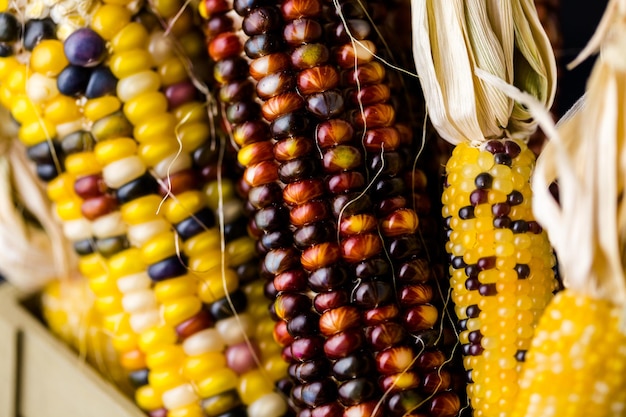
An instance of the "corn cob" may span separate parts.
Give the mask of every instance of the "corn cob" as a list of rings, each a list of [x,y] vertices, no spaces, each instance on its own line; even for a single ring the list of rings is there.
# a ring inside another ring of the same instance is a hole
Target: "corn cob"
[[[110,338],[102,332],[102,317],[95,309],[95,297],[89,288],[87,280],[79,278],[73,278],[65,281],[55,280],[50,282],[42,289],[41,304],[42,314],[46,323],[50,328],[51,332],[73,348],[104,376],[124,392],[129,392],[131,388],[125,371],[121,368],[117,354],[113,348]]]
[[[99,304],[110,313],[109,329],[115,332],[115,344],[123,353],[125,367],[136,372],[130,376],[141,385],[150,382],[153,386],[144,385],[137,393],[138,403],[155,415],[166,413],[162,403],[170,409],[169,415],[192,415],[203,412],[189,383],[175,386],[185,378],[169,359],[180,359],[185,347],[197,354],[207,344],[207,334],[176,347],[176,339],[193,335],[211,324],[205,314],[198,318],[193,315],[203,306],[196,293],[212,300],[207,309],[214,318],[225,318],[233,314],[225,303],[237,300],[235,308],[246,306],[242,293],[227,300],[219,295],[237,285],[235,273],[228,273],[227,288],[222,288],[220,268],[211,272],[212,283],[193,274],[172,293],[172,285],[150,292],[151,280],[158,281],[185,273],[187,268],[176,256],[162,259],[162,255],[176,255],[176,239],[170,230],[171,226],[187,238],[193,238],[206,227],[203,223],[214,213],[202,211],[204,196],[201,192],[186,192],[194,183],[192,171],[180,173],[191,166],[191,157],[185,153],[178,159],[176,139],[181,140],[185,151],[205,142],[208,131],[198,109],[203,106],[188,103],[195,93],[188,87],[177,85],[186,81],[186,71],[167,47],[162,31],[153,33],[149,40],[143,24],[130,23],[130,14],[121,7],[106,5],[95,11],[92,26],[112,44],[111,70],[120,78],[117,89],[128,119],[119,112],[120,100],[110,96],[87,101],[84,114],[101,116],[92,119],[90,149],[94,138],[98,141],[94,154],[81,147],[79,158],[72,158],[69,165],[77,174],[94,174],[103,166],[103,178],[81,175],[79,188],[86,202],[72,200],[68,213],[75,214],[77,205],[93,219],[103,213],[115,221],[114,236],[99,236],[110,240],[104,243],[100,239],[90,245],[80,241],[77,248],[92,256],[81,264],[83,271],[92,277],[97,289],[106,293]],[[158,189],[156,180],[142,175],[148,165],[158,175],[168,178],[167,195],[177,194],[177,200],[166,200],[164,207],[165,215],[156,215],[161,198],[154,194]],[[200,251],[207,248],[207,242],[219,242],[219,234],[184,243],[189,260],[197,267],[205,267]],[[219,331],[213,344],[242,344],[242,334],[239,326],[226,321],[216,326]],[[251,260],[245,238],[227,243],[230,265],[235,268]],[[218,396],[206,400],[205,409],[226,411],[225,406],[238,407],[238,395],[231,392],[226,405]],[[237,386],[249,401],[261,386],[258,375],[251,375]],[[242,367],[238,362],[245,355],[244,346],[230,346],[223,363]],[[230,225],[242,210],[227,201],[229,228],[226,239],[234,239],[239,234]],[[165,93],[146,105],[132,99],[157,91],[161,83],[166,85]],[[222,202],[215,184],[208,184],[205,197],[214,208]],[[102,181],[122,204],[122,212],[115,212],[115,199],[103,193]],[[217,388],[217,395],[225,388],[219,382],[205,380],[204,391]],[[161,123],[142,124],[153,112],[161,110]],[[262,408],[270,404],[279,409],[281,402],[270,396],[255,407]],[[119,217],[130,225],[128,240],[123,235]],[[237,383],[235,372],[224,368],[222,375]],[[83,135],[74,135],[73,146],[84,146]],[[116,285],[124,297],[120,300],[105,292],[117,290]],[[121,31],[117,34],[108,24],[114,17]],[[210,177],[216,170],[201,165],[204,175]],[[59,194],[70,184],[66,180],[55,187]],[[161,55],[142,53],[146,45]],[[158,63],[158,73],[150,71],[151,62]],[[140,144],[139,149],[133,140],[124,138],[132,134]],[[150,376],[142,369],[147,363],[151,369]],[[177,108],[171,113],[164,113],[168,106]],[[205,152],[201,150],[197,154],[200,163]],[[128,248],[129,241],[142,250]],[[251,323],[242,316],[235,321]],[[120,303],[129,313],[119,311]],[[148,60],[132,60],[137,55]],[[195,218],[186,219],[189,214],[198,214]],[[185,132],[186,123],[194,128]],[[95,245],[101,253],[92,253]],[[199,213],[187,212],[198,207]],[[252,362],[249,351],[247,363]],[[197,359],[193,369],[198,371]],[[253,287],[245,289],[251,294]]]
[[[512,407],[517,390],[517,377],[537,323],[555,288],[552,268],[554,261],[545,233],[534,220],[531,210],[530,174],[534,163],[534,156],[524,143],[512,141],[488,141],[480,151],[465,144],[457,144],[446,167],[447,176],[443,198],[443,214],[450,230],[447,250],[451,255],[451,277],[452,297],[460,323],[459,341],[463,344],[464,364],[469,373],[468,395],[477,414],[496,415]],[[496,380],[501,382],[501,389],[488,388],[487,382]]]
[[[309,110],[314,113],[317,117],[326,118],[340,112],[341,107],[337,106],[329,106],[330,103],[342,103],[337,99],[331,100],[333,91],[326,91],[337,83],[338,79],[335,70],[331,67],[327,65],[323,67],[317,67],[307,68],[303,71],[299,73],[297,78],[300,95],[305,99],[309,99]],[[302,106],[301,101],[297,95],[292,95],[288,97],[289,83],[289,77],[285,72],[268,74],[263,72],[259,73],[255,71],[255,61],[252,61],[251,72],[254,78],[258,78],[259,83],[257,87],[257,92],[262,98],[267,100],[263,108],[265,111],[264,115],[272,121],[275,116],[272,112],[279,112],[281,105],[290,106],[295,106],[296,109]],[[271,32],[271,25],[276,23],[275,13],[271,10],[267,8],[246,10],[242,13],[237,8],[237,3],[234,8],[244,15],[243,27],[252,37],[245,46],[255,47],[255,42],[259,44],[272,45],[271,40],[272,34],[267,32]],[[320,369],[321,362],[314,360],[309,360],[299,364],[295,364],[290,367],[292,375],[296,379],[303,385],[299,385],[294,391],[294,398],[298,403],[303,404],[303,399],[307,394],[303,395],[303,391],[307,390],[311,391],[320,388],[330,390],[329,382],[324,384],[329,388],[325,388],[318,381],[327,378],[324,374],[323,367]],[[298,37],[306,38],[309,42],[314,41],[319,37],[319,26],[316,31],[316,23],[305,19],[299,19],[295,21],[292,16],[284,31],[286,43],[290,44],[296,47],[302,43],[304,45],[299,49],[306,49],[315,50],[318,45],[308,44]],[[302,157],[306,157],[310,147],[304,140],[298,137],[287,141],[283,141],[282,146],[280,138],[275,147],[274,155],[285,171],[291,169],[287,163],[297,166],[296,164],[303,164]],[[333,140],[347,141],[350,140],[349,133],[347,138],[334,138],[335,135],[344,135],[344,132],[350,132],[351,128],[344,122],[344,126],[340,123],[334,123],[333,122],[323,123],[318,126],[319,130],[325,130],[324,138],[318,138],[321,143],[325,142],[329,143]],[[322,301],[322,298],[317,297],[315,307],[321,309],[320,314],[328,309],[321,303],[335,302],[343,303],[341,295],[345,299],[346,291],[332,291],[327,293],[328,289],[327,284],[315,283],[308,283],[313,286],[315,292],[320,289],[323,289],[326,301]],[[350,190],[355,191],[364,185],[358,186],[359,182],[351,183],[351,181],[358,179],[358,175],[351,177],[346,174],[337,174],[337,171],[341,172],[341,168],[335,168],[329,167],[329,174],[335,172],[334,181],[330,181],[331,184],[335,182],[334,191],[336,193],[341,189],[340,187],[348,186]],[[287,278],[284,274],[279,278],[277,277],[273,280],[276,285],[275,289],[302,290],[302,284],[298,281],[294,283],[293,278],[286,279]],[[340,413],[343,407],[338,403],[326,400],[327,402],[321,406],[317,406],[309,411],[321,415],[331,413]],[[211,27],[219,27],[223,25],[225,20],[221,14],[212,14],[208,7],[204,12],[210,19],[207,25],[209,36],[215,36],[211,31]],[[282,4],[282,11],[288,10],[305,10],[309,13],[318,13],[318,7],[312,4],[301,5],[293,2],[287,2]],[[291,333],[286,326],[287,322],[279,322],[277,329],[277,337],[285,342],[285,344],[292,343]],[[296,240],[301,239],[313,231],[315,227],[320,227],[312,224],[309,231],[301,226],[309,226],[298,224],[296,230]],[[236,44],[236,40],[233,35],[224,35],[220,36],[216,36],[210,41],[209,46],[211,51],[212,42],[217,43],[218,39],[225,42],[227,36],[233,40],[233,44]],[[252,149],[258,149],[262,145],[255,141],[250,148],[246,149],[247,153],[239,152],[247,157],[242,160],[247,162]],[[351,413],[362,412],[367,409],[371,412],[377,403],[373,402],[360,411],[357,406],[351,411],[346,411]],[[346,387],[350,386],[354,388],[361,384],[361,389],[363,384],[362,379],[351,381]],[[235,82],[230,82],[230,84],[226,84],[231,91],[242,91],[240,86],[234,87]],[[234,132],[238,131],[237,125],[240,121],[235,121],[231,119],[228,121]],[[256,61],[257,66],[264,65],[272,65],[271,61],[265,57],[266,61]],[[256,177],[251,174],[249,176],[245,176],[253,190],[255,185],[252,180]],[[229,95],[222,95],[222,100],[226,102],[229,107],[234,105],[229,99]],[[326,159],[331,165],[333,153],[329,151]],[[314,404],[316,401],[309,392],[307,400]],[[272,176],[266,176],[263,180],[272,182],[276,179]],[[333,335],[345,337],[342,333],[344,329],[340,329]],[[342,196],[339,200],[339,204],[345,204],[347,200]],[[232,47],[233,55],[238,55],[238,48]],[[249,162],[247,170],[255,166],[255,162]],[[271,249],[267,256],[271,257],[277,255]],[[344,397],[343,402],[356,400],[348,397]],[[267,20],[259,22],[259,17],[265,15]],[[319,75],[329,74],[330,79],[325,79]],[[347,329],[357,337],[359,333],[355,333],[354,329]],[[223,12],[224,9],[217,8],[212,11]],[[217,69],[223,61],[217,60]],[[242,107],[250,108],[251,105],[241,104]],[[302,229],[300,238],[297,237],[299,229]],[[258,33],[253,31],[259,28],[263,29]],[[322,392],[323,395],[329,395],[329,391]],[[234,134],[235,140],[241,136]],[[308,411],[303,411],[302,415],[307,415]],[[294,147],[294,151],[289,149],[290,145]],[[250,194],[255,197],[256,190]],[[269,194],[266,187],[263,192]],[[260,228],[253,226],[253,230],[257,230]],[[268,18],[266,16],[274,16],[274,19]],[[299,244],[306,249],[306,245]],[[224,92],[225,85],[221,86]],[[228,118],[229,113],[227,109],[226,113]],[[307,167],[312,162],[307,162]],[[269,289],[272,294],[274,289]],[[331,313],[326,317],[332,317]],[[338,206],[337,211],[342,209]],[[334,311],[330,308],[329,313]],[[230,25],[225,26],[231,29]],[[259,35],[255,40],[255,35]],[[287,99],[292,97],[292,101]],[[350,356],[348,359],[354,359]],[[261,172],[260,168],[257,172]],[[277,59],[278,62],[283,62]],[[255,199],[255,204],[258,204]],[[292,352],[287,352],[288,355]],[[288,13],[286,17],[290,16]],[[244,143],[241,145],[248,145]],[[259,207],[262,209],[266,207]]]
[[[448,232],[446,250],[450,257],[450,283],[455,310],[459,320],[459,338],[464,354],[463,364],[468,373],[467,393],[475,416],[503,416],[513,409],[518,389],[518,378],[525,352],[529,348],[535,326],[556,287],[553,269],[554,259],[547,236],[535,221],[531,211],[531,192],[529,183],[535,157],[525,144],[535,126],[528,115],[502,93],[478,81],[474,87],[464,83],[474,81],[474,67],[487,68],[497,76],[531,91],[547,104],[551,103],[554,93],[555,62],[547,40],[540,26],[533,5],[524,0],[504,7],[487,5],[466,6],[458,2],[447,3],[413,2],[414,41],[429,36],[429,41],[417,44],[414,53],[417,68],[434,126],[445,139],[456,145],[446,165],[442,212]],[[488,42],[479,40],[491,24],[483,13],[502,13],[503,22],[508,22],[505,31]],[[455,102],[465,94],[472,96],[468,112],[456,112]],[[532,71],[525,71],[519,64],[519,59],[532,60]],[[541,79],[540,85],[530,81]]]
[[[276,167],[272,162],[272,145],[269,139],[268,125],[260,118],[260,107],[254,100],[254,85],[248,78],[248,63],[242,55],[243,45],[238,33],[242,26],[242,17],[257,14],[257,19],[261,16],[255,8],[247,8],[245,4],[235,3],[234,7],[224,2],[201,2],[200,14],[206,18],[205,29],[209,54],[214,61],[214,69],[215,79],[219,87],[219,100],[224,105],[225,124],[236,144],[241,147],[238,153],[238,162],[245,167],[240,186],[247,196],[247,209],[250,215],[250,233],[257,238],[257,250],[263,257],[281,250],[286,245],[291,245],[291,237],[288,229],[282,227],[285,213],[282,203],[282,195],[276,181]],[[275,368],[274,374],[277,387],[288,395],[290,384],[286,377],[286,363],[281,359],[277,362],[271,362]],[[268,316],[259,327],[264,332],[271,330],[267,335],[273,337],[273,323]],[[245,25],[243,30],[251,34],[265,29],[254,27],[255,21],[251,20]],[[273,295],[267,292],[272,285],[270,281],[266,286],[265,295],[273,299]],[[271,16],[272,9],[261,8]],[[267,23],[257,21],[260,26]],[[267,344],[266,349],[273,345]]]
[[[377,233],[381,233],[389,260],[377,258],[365,259],[357,265],[357,276],[361,280],[354,290],[356,304],[366,309],[366,336],[376,355],[378,370],[382,374],[381,387],[389,395],[384,414],[401,415],[418,410],[428,415],[456,415],[460,406],[458,396],[453,392],[438,394],[447,390],[449,382],[446,371],[438,368],[442,363],[430,363],[433,367],[430,373],[413,363],[429,357],[445,360],[445,356],[434,343],[437,331],[433,329],[438,324],[438,310],[430,304],[433,294],[429,262],[417,234],[418,217],[405,198],[411,196],[407,188],[410,176],[405,177],[410,161],[405,159],[414,152],[406,149],[410,144],[410,132],[396,127],[394,107],[390,104],[390,89],[383,66],[374,60],[376,45],[371,41],[373,32],[362,8],[345,1],[341,7],[350,11],[341,13],[351,22],[347,31],[342,23],[332,33],[342,34],[337,40],[345,42],[336,49],[336,60],[345,73],[342,79],[350,94],[349,108],[356,126],[361,130],[368,161],[368,176],[373,179],[371,197],[374,218],[381,219]],[[393,294],[392,282],[397,282],[398,300],[378,298],[386,294]],[[346,31],[359,43],[356,49],[349,41]],[[374,266],[386,265],[384,273],[376,272]],[[374,18],[381,5],[369,12]],[[354,54],[358,54],[358,64],[356,71]]]

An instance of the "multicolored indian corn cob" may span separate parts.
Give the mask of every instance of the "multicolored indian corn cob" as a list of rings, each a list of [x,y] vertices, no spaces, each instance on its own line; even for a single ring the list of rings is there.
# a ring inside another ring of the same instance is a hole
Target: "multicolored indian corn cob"
[[[267,294],[278,297],[272,308],[278,319],[275,335],[285,347],[285,358],[291,362],[290,373],[295,384],[291,396],[301,415],[368,415],[386,412],[386,400],[379,404],[381,392],[390,389],[394,415],[418,408],[433,408],[433,415],[454,415],[460,406],[451,399],[451,407],[431,406],[431,391],[422,396],[419,377],[407,369],[414,367],[416,350],[400,323],[400,309],[396,306],[389,261],[384,256],[375,206],[365,191],[368,173],[362,148],[352,124],[360,130],[365,122],[346,118],[344,96],[367,104],[367,114],[375,114],[380,106],[393,121],[393,109],[382,103],[390,96],[385,84],[377,85],[352,69],[357,54],[360,66],[374,57],[362,47],[355,50],[332,5],[308,1],[287,1],[274,3],[234,2],[233,8],[243,19],[240,26],[247,37],[244,44],[239,40],[237,21],[232,16],[228,2],[202,2],[200,11],[207,19],[205,26],[210,54],[215,61],[216,79],[220,85],[219,99],[224,103],[226,123],[239,147],[239,160],[246,168],[244,175],[253,217],[250,228],[259,241],[258,249],[264,254],[264,272],[268,277]],[[378,157],[381,147],[398,145],[399,134],[384,123],[366,132],[366,143]],[[339,91],[341,66],[351,70],[354,82],[365,82],[362,94]],[[360,29],[359,36],[372,49],[374,44],[364,39],[373,30],[361,14],[361,20],[351,20],[351,30]],[[333,25],[326,34],[339,43],[335,61],[328,47],[322,43],[325,21]],[[372,381],[377,363],[370,352],[372,348],[379,354],[386,378],[379,386]],[[264,102],[259,112],[270,125],[267,140],[262,134],[267,125],[257,117],[258,112],[250,86],[256,85],[257,96]],[[251,60],[249,67],[253,84],[240,73],[246,62],[240,56],[242,48]],[[397,226],[394,207],[387,208],[387,228]],[[378,84],[384,79],[384,68],[373,63]],[[438,388],[432,374],[428,383],[429,389]],[[431,369],[425,361],[421,370],[436,371],[436,364]],[[416,215],[413,222],[407,233],[416,232]],[[291,226],[287,225],[284,213],[287,207]],[[400,381],[407,370],[414,377]],[[387,129],[393,142],[385,142]],[[399,207],[402,213],[411,213],[411,209]],[[410,387],[414,400],[407,402]],[[404,361],[394,365],[400,355]]]
[[[249,281],[254,278],[253,241],[245,235],[245,221],[231,181],[221,181],[222,150],[212,142],[206,113],[181,57],[175,54],[174,45],[152,13],[115,4],[99,4],[85,21],[89,26],[70,31],[64,41],[51,40],[35,43],[30,57],[32,74],[26,83],[25,66],[8,58],[14,66],[1,81],[6,105],[16,96],[22,100],[17,107],[9,107],[21,123],[20,138],[25,142],[43,180],[49,181],[48,191],[79,255],[81,271],[87,276],[122,363],[137,388],[137,403],[152,415],[187,416],[210,414],[281,416],[286,410],[285,401],[270,388],[284,371],[268,350],[267,354],[256,349],[254,318],[247,310],[249,297],[256,297],[264,284]],[[170,25],[169,30],[181,39],[200,39],[177,13],[182,4],[156,2],[153,6]],[[55,37],[54,23],[48,19],[43,26],[48,37]],[[224,235],[214,226],[217,212]],[[253,305],[253,312],[267,314],[265,308]],[[188,51],[204,51],[184,43]],[[266,335],[263,343],[271,343],[271,333]]]

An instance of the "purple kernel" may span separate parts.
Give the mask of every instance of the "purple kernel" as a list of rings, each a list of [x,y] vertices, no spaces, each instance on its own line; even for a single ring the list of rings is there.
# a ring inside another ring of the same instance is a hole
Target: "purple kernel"
[[[496,284],[491,283],[493,284],[481,284],[479,288],[479,291],[480,295],[485,296],[492,296],[497,294]]]
[[[504,217],[498,217],[494,218],[493,223],[494,228],[499,229],[509,228],[511,223],[511,219],[506,216],[502,216]]]
[[[492,207],[492,214],[496,217],[502,217],[507,216],[510,212],[511,208],[509,204],[507,203],[494,203]]]
[[[528,232],[529,228],[527,222],[523,220],[518,220],[512,222],[510,227],[514,234],[515,233],[524,233]]]
[[[473,206],[477,206],[477,205],[486,203],[488,200],[488,193],[486,190],[478,189],[479,190],[474,190],[470,195],[470,202]]]
[[[470,278],[465,281],[465,286],[468,291],[478,290],[480,284],[477,278]]]
[[[510,166],[512,165],[512,159],[508,154],[504,153],[496,153],[494,156],[494,161],[496,164]]]
[[[513,159],[519,155],[521,151],[521,149],[519,145],[513,141],[506,141],[504,144],[505,152]]]
[[[168,86],[165,90],[165,95],[167,99],[169,109],[173,109],[181,105],[191,101],[195,98],[196,90],[194,86],[191,82],[185,81],[179,83]]]
[[[478,268],[482,271],[484,270],[491,269],[495,268],[497,258],[494,256],[490,256],[492,257],[484,257],[479,259],[477,263]]]
[[[474,182],[476,187],[481,190],[487,189],[491,188],[493,181],[493,177],[488,173],[481,173],[475,178]]]
[[[527,222],[529,232],[535,234],[540,234],[543,230],[543,228],[535,221],[531,221]]]
[[[518,279],[525,279],[529,276],[530,272],[530,269],[528,265],[524,264],[517,264],[514,268],[518,276]]]
[[[504,152],[505,148],[504,144],[500,141],[496,140],[492,140],[486,143],[485,150],[493,154],[500,153]]]
[[[507,197],[507,203],[512,206],[518,205],[522,203],[524,200],[522,193],[516,190],[513,190]]]
[[[477,330],[470,332],[468,335],[468,340],[473,344],[478,344],[482,340],[483,336],[479,330]]]
[[[458,214],[460,219],[466,220],[471,219],[475,217],[474,212],[474,207],[472,206],[467,206],[460,208]]]
[[[481,310],[478,306],[478,305],[473,304],[475,305],[471,305],[466,308],[466,315],[470,318],[477,318],[479,315],[481,311]]]
[[[260,352],[257,345],[253,343],[249,344],[245,342],[229,346],[228,346],[225,352],[226,363],[229,368],[241,375],[257,367],[257,358],[260,358]]]
[[[472,344],[469,350],[471,356],[477,356],[481,355],[484,350],[484,348],[479,344]]]

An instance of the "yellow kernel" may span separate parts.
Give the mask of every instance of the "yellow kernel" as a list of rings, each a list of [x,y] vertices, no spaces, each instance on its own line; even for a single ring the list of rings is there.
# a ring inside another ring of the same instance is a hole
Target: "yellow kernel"
[[[198,280],[189,274],[155,283],[154,290],[155,297],[159,303],[171,302],[184,297],[193,296],[196,292]]]
[[[79,270],[85,277],[89,278],[103,275],[108,273],[106,261],[99,253],[93,253],[88,255],[82,256],[79,258],[78,263]]]
[[[256,245],[254,240],[247,236],[243,236],[230,242],[226,246],[226,258],[229,265],[234,267],[245,263],[253,258],[256,254]]]
[[[129,314],[123,313],[103,318],[103,328],[108,331],[114,333],[111,337],[112,347],[118,352],[125,352],[137,349],[137,335],[132,330],[127,319]]]
[[[487,151],[484,151],[479,154],[477,163],[478,163],[479,168],[484,172],[488,171],[492,168],[495,163],[494,157],[491,153]]]
[[[142,260],[147,264],[150,264],[158,262],[177,253],[177,249],[181,246],[180,240],[173,233],[169,232],[162,233],[155,236],[143,244],[141,251]]]
[[[146,363],[149,369],[172,367],[174,366],[179,367],[181,366],[186,355],[183,350],[181,345],[169,344],[171,345],[165,345],[153,350],[146,355]]]
[[[108,275],[104,274],[99,276],[93,277],[89,279],[89,288],[93,291],[95,295],[108,295],[119,294],[119,292],[115,281],[110,279],[109,279]]]
[[[37,72],[49,77],[56,77],[69,63],[66,58],[64,53],[63,42],[53,39],[44,39],[37,44],[32,50],[30,58],[30,70]]]
[[[114,53],[116,53],[136,49],[143,49],[147,48],[149,36],[146,28],[140,22],[132,22],[127,25],[112,38],[111,43],[111,47]]]
[[[183,375],[193,381],[197,381],[202,380],[208,377],[213,373],[221,369],[225,368],[226,364],[225,358],[222,352],[211,351],[195,356],[188,356],[185,360],[182,367]]]
[[[216,181],[212,181],[208,183],[205,187],[203,191],[206,196],[206,200],[209,207],[214,210],[218,208],[220,200],[223,201],[227,201],[233,199],[235,196],[235,186],[232,180],[223,179],[221,182]]]
[[[113,54],[110,58],[109,64],[112,73],[119,79],[132,75],[138,72],[150,69],[152,66],[152,59],[150,53],[145,49],[132,49]]]
[[[172,410],[168,410],[167,417],[203,417],[205,416],[204,412],[202,408],[199,404],[194,402],[194,403],[181,407]]]
[[[112,40],[131,20],[131,11],[121,5],[111,4],[104,4],[98,8],[92,17],[91,28],[103,38],[108,41]]]
[[[195,190],[191,190],[182,193],[176,196],[176,199],[167,199],[162,208],[165,216],[170,222],[175,224],[180,222],[205,207],[205,200],[202,192]]]
[[[18,138],[28,147],[35,145],[44,141],[52,139],[56,136],[56,126],[51,121],[44,119],[39,119],[21,126],[18,131]]]
[[[159,67],[158,70],[162,85],[167,86],[179,83],[188,79],[188,75],[187,70],[183,62],[176,56],[172,56],[164,61]]]
[[[210,279],[215,273],[215,269],[222,265],[222,257],[223,255],[220,249],[216,249],[209,252],[204,252],[189,259],[189,270],[199,279]]]
[[[176,133],[177,122],[173,114],[169,113],[164,113],[162,114],[156,114],[145,119],[139,124],[135,125],[134,132],[134,137],[138,142],[142,143],[155,140],[165,136],[166,137],[175,137]]]
[[[167,345],[172,345],[177,342],[178,337],[173,327],[165,325],[158,325],[150,328],[144,331],[139,335],[138,344],[142,351],[147,353]]]
[[[102,314],[107,316],[116,314],[124,311],[121,302],[121,300],[118,294],[111,295],[101,296],[97,297],[95,301],[95,305],[98,311]]]
[[[91,99],[86,102],[83,108],[84,116],[91,121],[96,121],[114,113],[121,108],[121,103],[117,97],[111,96],[105,96],[97,98]]]
[[[143,272],[146,270],[146,265],[141,261],[140,256],[139,249],[135,248],[130,248],[115,254],[109,258],[108,266],[111,276],[117,279],[121,277],[136,273]]]
[[[213,396],[229,390],[236,389],[238,385],[239,376],[235,372],[228,368],[223,368],[216,371],[206,378],[197,382],[197,390],[200,397],[205,398]]]
[[[204,103],[192,101],[187,103],[182,104],[174,109],[174,114],[177,120],[181,123],[188,124],[201,122],[206,123],[207,121],[207,109]]]
[[[238,386],[238,392],[244,404],[248,405],[250,404],[262,396],[273,392],[273,385],[259,369],[254,369],[242,375]]]
[[[208,277],[206,276],[198,283],[198,296],[204,303],[211,303],[216,301],[235,291],[239,287],[238,275],[232,270],[227,268],[222,272],[222,268],[217,267],[213,269],[213,275]]]
[[[115,161],[135,154],[137,147],[136,142],[130,138],[118,138],[114,139],[106,140],[96,144],[94,151],[96,159],[100,166],[105,166]]]
[[[140,224],[161,217],[159,214],[159,209],[161,202],[161,198],[156,195],[147,195],[149,196],[140,197],[122,205],[120,208],[123,221],[131,225]]]
[[[34,104],[26,95],[20,95],[11,100],[10,109],[13,118],[21,124],[28,124],[37,120],[43,116],[42,106]]]
[[[154,167],[166,157],[176,153],[180,148],[179,144],[176,142],[175,138],[166,137],[162,137],[146,143],[140,144],[139,147],[138,155],[145,164],[150,167]]]
[[[62,95],[58,95],[47,104],[44,111],[45,117],[53,123],[56,124],[61,124],[73,121],[81,117],[82,116],[78,105],[75,99],[73,98]]]
[[[135,400],[138,406],[142,409],[146,411],[152,411],[161,408],[163,405],[161,398],[161,392],[155,390],[152,386],[147,384],[139,387],[135,393]]]
[[[180,4],[178,1],[170,0],[154,0],[151,4],[156,14],[166,19],[174,16],[178,12],[180,8]]]
[[[202,308],[202,302],[195,296],[185,296],[187,297],[182,297],[175,300],[169,301],[162,304],[162,315],[165,322],[171,325],[177,325],[198,313]]]
[[[185,254],[190,257],[194,257],[210,250],[215,250],[220,248],[220,237],[219,232],[215,229],[211,229],[202,232],[185,241],[183,245],[183,249]]]
[[[58,201],[55,207],[55,211],[59,218],[64,221],[74,220],[82,218],[82,212],[81,208],[83,200],[76,196],[68,199]]]
[[[126,77],[119,80],[116,89],[117,95],[122,102],[127,102],[143,94],[151,92],[156,92],[160,87],[160,79],[157,73],[151,70],[145,70]]]
[[[191,151],[195,150],[208,140],[210,136],[210,131],[209,126],[205,123],[186,123],[185,125],[179,126],[175,133],[177,138],[181,143],[184,150]]]
[[[67,172],[78,177],[96,174],[102,171],[101,165],[98,162],[93,152],[79,152],[66,156],[65,165]]]
[[[156,390],[163,392],[188,382],[181,373],[179,366],[150,370],[148,378],[149,384]]]

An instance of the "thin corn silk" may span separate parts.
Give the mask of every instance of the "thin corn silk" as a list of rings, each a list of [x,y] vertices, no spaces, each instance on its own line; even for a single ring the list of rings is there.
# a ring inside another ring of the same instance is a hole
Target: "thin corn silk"
[[[64,237],[58,224],[51,214],[49,202],[25,155],[24,147],[16,140],[15,125],[4,108],[0,108],[0,203],[0,271],[7,280],[23,291],[31,291],[39,289],[47,282],[55,278],[67,277],[74,262],[71,256],[71,247]],[[35,222],[27,220],[24,216],[25,211],[34,216]]]
[[[626,170],[626,133],[624,122],[626,95],[626,64],[623,53],[626,36],[626,1],[611,1],[597,33],[582,54],[586,56],[600,48],[600,54],[588,82],[584,102],[575,109],[550,137],[550,141],[538,160],[534,183],[535,193],[534,210],[539,221],[544,224],[559,256],[567,287],[623,306],[626,299],[626,285],[624,281],[626,210],[623,199]],[[554,200],[546,187],[556,180],[559,186],[559,204]]]
[[[476,145],[490,139],[508,137],[526,140],[536,130],[536,123],[525,108],[494,87],[477,78],[474,73],[476,69],[481,69],[535,96],[548,108],[552,103],[556,88],[556,64],[548,38],[541,26],[532,0],[516,0],[511,2],[460,0],[442,2],[433,0],[412,0],[413,50],[415,63],[424,94],[430,118],[435,128],[444,139],[453,144],[466,141]]]

